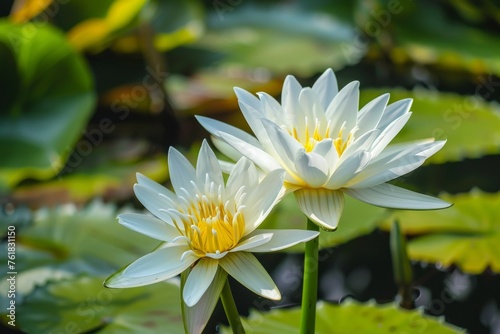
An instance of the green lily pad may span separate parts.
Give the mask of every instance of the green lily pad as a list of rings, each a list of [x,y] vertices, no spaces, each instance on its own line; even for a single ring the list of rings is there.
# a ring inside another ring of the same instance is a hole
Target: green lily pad
[[[0,189],[11,188],[25,178],[47,179],[58,173],[71,149],[75,143],[92,112],[95,98],[91,76],[82,58],[71,47],[61,33],[47,25],[14,25],[5,21],[0,21],[0,73],[5,84],[0,91],[0,98],[4,106],[0,112],[0,145],[2,149],[2,158],[0,164]]]
[[[398,308],[395,304],[386,304],[380,305],[373,303],[364,304],[349,300],[339,305],[335,305],[320,301],[317,305],[316,327],[315,334],[356,333],[384,334],[395,333],[419,333],[434,334],[457,333],[464,332],[451,325],[444,323],[444,319],[424,315],[421,310],[406,310]],[[251,311],[249,317],[243,320],[243,324],[247,333],[262,334],[287,333],[285,334],[299,333],[300,317],[300,307],[291,309],[277,309],[264,313],[256,311]],[[222,333],[232,333],[227,327],[223,327]]]
[[[213,10],[207,17],[208,26],[207,33],[195,44],[205,49],[223,53],[226,57],[221,64],[224,67],[262,68],[283,74],[293,73],[305,76],[311,75],[328,67],[339,69],[352,62],[351,53],[360,51],[352,43],[355,36],[354,28],[350,25],[324,13],[313,11],[304,3],[298,3],[294,6],[276,5],[259,6],[245,3],[236,5],[222,1],[215,1]]]
[[[500,109],[497,104],[485,102],[478,96],[463,97],[455,94],[433,92],[420,89],[409,91],[402,89],[370,89],[361,91],[361,106],[372,99],[385,93],[391,93],[391,102],[411,97],[414,101],[411,109],[413,113],[409,121],[392,142],[410,141],[427,138],[434,138],[438,140],[448,140],[443,148],[427,160],[428,163],[441,163],[459,161],[465,158],[475,158],[490,154],[496,154],[500,152]]]
[[[377,226],[380,220],[387,213],[386,209],[370,205],[354,199],[345,195],[345,208],[337,229],[332,232],[324,231],[320,231],[319,241],[319,245],[321,249],[327,248],[339,245],[355,238],[372,232]],[[300,210],[293,195],[288,195],[276,206],[268,217],[260,227],[264,229],[305,229],[307,219]],[[304,252],[304,244],[300,244],[283,250],[285,252]]]
[[[65,205],[52,209],[43,208],[34,212],[32,224],[16,232],[16,253],[15,268],[18,273],[17,279],[19,298],[23,295],[30,292],[36,284],[40,284],[49,279],[72,276],[81,273],[100,274],[104,275],[113,273],[117,269],[148,253],[157,246],[160,242],[123,227],[116,220],[117,211],[114,205],[106,205],[99,201],[94,201],[83,209],[79,209],[74,205]],[[6,272],[10,271],[7,267],[7,260],[0,262],[0,268],[2,273],[0,287],[4,288]],[[0,246],[1,253],[7,255],[7,242],[2,242]]]
[[[167,329],[167,333],[183,333],[183,326],[180,299],[180,289],[177,283],[170,281],[138,288],[124,289],[107,289],[102,286],[105,277],[88,277],[84,276],[71,279],[52,282],[37,288],[18,308],[16,325],[22,330],[29,333],[98,333],[102,334],[109,333],[117,334],[124,333],[156,333],[163,332]]]
[[[448,267],[454,264],[464,272],[471,274],[480,274],[488,268],[496,273],[500,272],[500,228],[500,193],[493,194],[474,191],[470,193],[440,196],[445,200],[455,204],[450,208],[443,210],[419,212],[411,211],[395,211],[388,219],[383,222],[382,227],[387,228],[392,221],[399,220],[403,233],[417,236],[408,242],[408,252],[411,259],[418,261],[435,263],[440,267]]]

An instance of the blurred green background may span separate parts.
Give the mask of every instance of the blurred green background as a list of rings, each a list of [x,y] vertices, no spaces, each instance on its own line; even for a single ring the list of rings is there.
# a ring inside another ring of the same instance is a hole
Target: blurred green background
[[[355,79],[361,81],[361,106],[380,94],[391,92],[391,101],[413,97],[412,118],[394,141],[404,141],[432,137],[449,142],[420,169],[395,181],[397,185],[444,198],[456,204],[450,209],[434,212],[397,212],[348,201],[338,232],[321,234],[320,299],[336,305],[347,298],[372,305],[359,322],[389,324],[392,318],[397,324],[383,327],[381,332],[436,333],[447,332],[432,323],[436,318],[473,333],[500,333],[500,141],[500,2],[492,0],[422,1],[400,0],[311,1],[201,0],[176,1],[166,0],[20,0],[0,2],[0,233],[1,237],[0,308],[2,332],[55,333],[146,333],[183,332],[176,282],[125,290],[106,290],[100,286],[106,276],[156,247],[157,242],[121,227],[115,219],[117,212],[143,210],[131,191],[138,171],[163,184],[169,185],[166,151],[173,144],[193,160],[206,133],[196,122],[193,115],[206,115],[248,130],[238,108],[232,88],[236,85],[252,92],[265,91],[279,99],[284,76],[294,74],[304,86],[310,85],[327,68],[334,68],[340,87]],[[285,311],[300,304],[302,249],[294,247],[293,252],[259,256],[285,296],[281,302],[265,301],[232,282],[241,315],[263,310],[259,321],[251,323],[257,333],[273,332],[272,321],[285,323],[294,317]],[[393,221],[398,220],[408,240],[408,253],[412,262],[415,305],[432,318],[413,319],[409,316],[375,313],[388,304],[400,313],[397,285],[393,277],[388,232]],[[275,209],[265,226],[277,228],[303,228],[305,219],[288,198]],[[15,229],[16,327],[9,326],[8,268],[9,243],[8,232]],[[323,307],[325,331],[349,333],[349,324],[328,316],[330,308]],[[213,334],[226,320],[219,306],[204,332]],[[361,312],[350,310],[346,302],[342,312],[350,319]]]

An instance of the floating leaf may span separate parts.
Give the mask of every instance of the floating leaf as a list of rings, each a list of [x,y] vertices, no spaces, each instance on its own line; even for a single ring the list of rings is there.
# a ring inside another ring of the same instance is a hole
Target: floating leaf
[[[0,54],[2,61],[0,68],[3,83],[0,92],[0,99],[4,105],[0,113],[0,145],[2,149],[2,158],[0,164],[0,189],[14,186],[21,180],[28,177],[40,179],[50,178],[59,172],[67,155],[78,138],[92,112],[95,99],[90,74],[83,60],[69,45],[62,34],[45,24],[14,25],[0,20]]]
[[[259,67],[266,68],[274,72],[284,74],[293,73],[305,76],[311,75],[328,67],[339,69],[354,61],[350,56],[354,50],[358,51],[360,46],[354,46],[352,42],[356,35],[352,26],[324,13],[311,11],[309,7],[303,3],[297,3],[296,6],[278,5],[258,6],[250,4],[233,4],[222,1],[214,1],[214,10],[208,17],[208,32],[195,44],[206,49],[222,53],[226,55],[222,65],[226,67],[254,68]]]
[[[180,291],[177,283],[170,281],[133,289],[108,289],[101,286],[106,277],[82,277],[52,282],[38,288],[31,294],[25,300],[17,309],[17,325],[24,331],[30,333],[65,333],[70,331],[74,333],[97,333],[102,334],[111,333],[115,334],[126,333],[158,333],[167,331],[169,333],[183,333],[183,328],[180,299]]]
[[[388,210],[367,204],[349,197],[345,195],[345,206],[343,214],[338,225],[338,229],[332,232],[324,231],[320,231],[319,244],[321,249],[339,245],[357,237],[370,233],[376,228],[379,221]],[[264,229],[304,229],[306,224],[307,219],[300,210],[293,195],[289,195],[284,198],[273,210],[269,216],[260,227]],[[300,244],[284,250],[286,252],[304,252],[304,244]]]
[[[446,139],[447,143],[442,149],[428,159],[428,163],[441,163],[461,160],[465,158],[475,158],[489,154],[495,154],[500,152],[500,109],[496,104],[484,102],[479,96],[463,97],[455,94],[441,93],[418,89],[411,92],[403,89],[370,89],[362,91],[360,105],[364,105],[372,99],[384,93],[390,92],[392,102],[411,97],[414,101],[411,109],[413,113],[409,121],[396,137],[394,142],[410,141],[432,137],[438,140]]]
[[[410,258],[414,260],[435,263],[442,267],[457,266],[464,272],[471,274],[479,274],[488,268],[497,273],[500,272],[500,221],[500,193],[493,194],[474,191],[467,194],[441,196],[443,199],[454,204],[451,208],[443,210],[419,212],[415,211],[396,211],[382,224],[386,229],[392,220],[398,220],[404,233],[418,236],[408,241],[408,250]]]
[[[460,333],[459,329],[448,324],[444,323],[444,319],[423,315],[421,310],[404,310],[399,308],[394,304],[386,304],[380,305],[373,303],[364,304],[349,300],[338,306],[323,302],[317,303],[317,312],[315,334],[345,333],[362,333],[379,334],[402,333],[412,334],[423,333],[429,334]],[[247,333],[257,334],[292,333],[299,333],[300,311],[299,307],[291,309],[277,309],[264,313],[252,310],[249,317],[243,320],[243,324]],[[224,327],[222,333],[231,333],[228,328]]]

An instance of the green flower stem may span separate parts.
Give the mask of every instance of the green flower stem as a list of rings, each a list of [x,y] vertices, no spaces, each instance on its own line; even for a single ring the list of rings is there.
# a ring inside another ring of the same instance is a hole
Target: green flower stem
[[[307,242],[305,246],[304,271],[303,289],[302,296],[301,315],[300,334],[315,334],[316,303],[317,301],[318,279],[318,266],[319,236]],[[319,227],[308,218],[307,226],[307,230],[315,231],[319,231]]]
[[[228,320],[233,334],[245,334],[245,332],[238,312],[234,300],[229,283],[227,278],[221,293],[221,300]]]

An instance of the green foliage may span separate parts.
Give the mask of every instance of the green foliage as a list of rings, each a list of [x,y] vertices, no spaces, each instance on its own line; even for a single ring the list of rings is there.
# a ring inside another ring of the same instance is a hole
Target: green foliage
[[[16,25],[0,21],[0,54],[2,61],[0,68],[1,80],[9,80],[0,91],[0,99],[3,104],[0,114],[0,145],[2,149],[2,158],[0,162],[0,189],[12,187],[25,178],[47,179],[58,173],[91,114],[95,99],[92,81],[84,61],[69,45],[62,34],[49,26],[40,24]]]
[[[133,289],[107,289],[102,286],[105,277],[93,277],[82,276],[50,283],[37,287],[33,293],[29,295],[18,309],[17,325],[26,333],[57,333],[61,332],[85,333],[89,332],[102,334],[111,333],[115,334],[128,333],[160,333],[168,329],[168,333],[183,333],[183,327],[180,303],[180,289],[177,283],[170,281]]]
[[[474,191],[464,194],[441,196],[444,200],[454,203],[453,207],[444,210],[420,212],[414,211],[396,211],[388,219],[383,221],[383,227],[388,228],[389,224],[396,219],[401,223],[401,228],[404,233],[417,236],[408,241],[408,251],[411,259],[419,261],[435,263],[441,267],[448,267],[455,265],[464,272],[471,274],[480,274],[488,268],[495,273],[500,272],[500,251],[498,247],[500,243],[500,222],[498,218],[500,214],[500,193],[492,194]]]
[[[364,105],[373,98],[387,92],[391,94],[391,102],[411,97],[414,101],[411,109],[413,113],[409,121],[397,136],[393,142],[411,141],[419,139],[432,138],[439,140],[447,140],[446,145],[438,152],[425,161],[429,163],[441,163],[459,161],[465,158],[475,158],[490,154],[496,154],[500,152],[500,109],[496,104],[483,101],[479,96],[464,97],[456,94],[442,93],[418,89],[411,92],[401,89],[371,89],[362,91],[360,105]]]
[[[431,334],[457,333],[462,332],[457,328],[444,324],[443,319],[426,316],[419,310],[403,310],[392,304],[385,304],[381,305],[373,303],[364,304],[353,301],[347,301],[339,305],[334,305],[323,302],[317,304],[316,334],[349,333],[369,333],[378,334],[401,333],[415,334],[424,332]],[[300,308],[292,309],[276,309],[266,313],[251,311],[249,317],[242,320],[247,333],[260,334],[288,333],[299,333]],[[224,327],[222,333],[230,333],[229,329]]]

